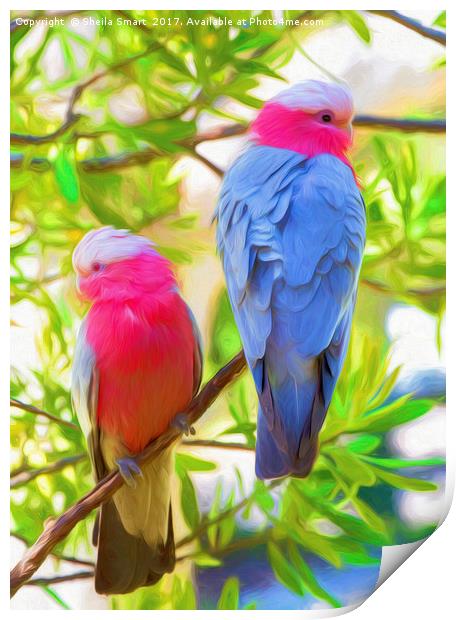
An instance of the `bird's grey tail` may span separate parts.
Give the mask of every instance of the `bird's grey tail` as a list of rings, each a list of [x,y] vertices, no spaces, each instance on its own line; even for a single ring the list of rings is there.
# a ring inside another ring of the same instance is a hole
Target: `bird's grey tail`
[[[290,476],[302,478],[306,477],[310,474],[319,451],[318,435],[306,437],[302,437],[297,450],[292,450],[288,453],[281,449],[270,430],[268,429],[266,421],[260,411],[258,417],[255,470],[257,478],[264,479],[274,479],[286,476]]]
[[[109,500],[101,509],[94,533],[97,537],[98,553],[95,574],[95,590],[100,594],[122,594],[134,591],[137,588],[154,584],[167,572],[171,572],[175,565],[175,551],[171,505],[169,509],[168,524],[168,533],[166,543],[151,548],[141,535],[135,536],[128,533],[123,526],[115,504],[113,500]]]
[[[303,478],[309,475],[319,452],[318,435],[326,416],[327,406],[324,400],[321,382],[320,360],[316,360],[311,368],[312,372],[298,384],[291,375],[286,376],[279,385],[272,387],[267,376],[263,383],[263,389],[260,395],[260,403],[258,415],[256,450],[256,476],[261,479],[279,478],[287,475]]]

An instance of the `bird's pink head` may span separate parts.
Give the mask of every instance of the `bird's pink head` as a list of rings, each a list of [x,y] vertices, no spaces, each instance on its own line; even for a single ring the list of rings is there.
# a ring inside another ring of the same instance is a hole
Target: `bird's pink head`
[[[88,232],[79,243],[73,254],[73,264],[77,277],[77,287],[82,297],[90,301],[123,301],[139,299],[144,296],[174,287],[175,279],[170,263],[155,250],[151,241],[141,236],[132,234],[126,230],[118,230],[108,226]]]
[[[352,142],[353,99],[348,88],[340,84],[322,82],[315,80],[309,80],[297,84],[283,91],[266,103],[251,127],[251,136],[256,144],[292,150],[310,157],[325,153],[334,155],[349,165],[347,154]]]

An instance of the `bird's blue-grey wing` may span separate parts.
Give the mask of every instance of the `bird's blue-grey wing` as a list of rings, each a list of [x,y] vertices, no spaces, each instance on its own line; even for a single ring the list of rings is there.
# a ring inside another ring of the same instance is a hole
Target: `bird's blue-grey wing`
[[[83,321],[78,333],[73,361],[71,380],[71,393],[72,403],[80,425],[86,439],[90,458],[97,481],[101,479],[108,472],[102,456],[100,446],[100,436],[96,418],[98,395],[98,374],[94,353],[86,337],[87,328],[86,321]]]
[[[365,218],[362,200],[350,169],[334,157],[323,155],[309,160],[293,152],[265,147],[254,147],[241,157],[226,176],[218,208],[218,245],[222,255],[228,291],[248,362],[253,374],[260,401],[257,443],[257,472],[260,477],[274,477],[288,473],[304,474],[310,457],[305,450],[315,450],[313,441],[323,422],[343,361],[347,345],[364,242]]]

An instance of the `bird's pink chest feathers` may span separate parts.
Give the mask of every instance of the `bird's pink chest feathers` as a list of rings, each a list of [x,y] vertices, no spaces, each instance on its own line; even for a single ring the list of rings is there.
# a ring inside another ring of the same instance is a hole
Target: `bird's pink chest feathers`
[[[113,300],[93,305],[87,317],[87,340],[95,354],[99,378],[97,422],[102,430],[121,439],[128,449],[134,453],[143,449],[151,440],[164,432],[175,415],[183,411],[191,400],[194,389],[193,369],[196,343],[191,318],[184,302],[174,289],[151,295],[145,295],[134,301],[119,301]]]

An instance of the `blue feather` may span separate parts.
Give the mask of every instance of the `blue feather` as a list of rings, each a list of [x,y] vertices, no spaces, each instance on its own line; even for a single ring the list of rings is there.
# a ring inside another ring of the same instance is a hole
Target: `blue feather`
[[[226,174],[216,214],[218,220],[217,241],[222,258],[230,301],[259,397],[259,405],[256,456],[256,473],[261,478],[272,478],[290,474],[303,477],[309,473],[317,452],[318,438],[344,359],[348,342],[365,239],[365,213],[364,204],[350,168],[331,155],[322,155],[309,159],[292,151],[253,145],[240,157]]]

